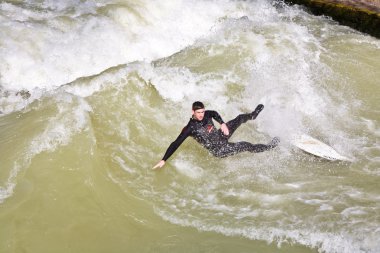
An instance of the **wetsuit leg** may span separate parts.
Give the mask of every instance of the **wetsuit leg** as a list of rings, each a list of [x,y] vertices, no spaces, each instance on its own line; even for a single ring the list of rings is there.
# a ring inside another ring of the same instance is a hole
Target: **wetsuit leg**
[[[250,144],[252,143],[241,141],[243,142],[232,143],[228,143],[225,145],[221,147],[216,151],[213,152],[215,156],[220,157],[225,157],[237,154],[238,153],[248,151],[253,153],[257,153],[266,151],[271,149],[277,146],[277,143],[269,144],[268,145],[262,144]]]
[[[225,136],[229,139],[235,131],[241,124],[245,123],[249,120],[252,119],[252,114],[250,113],[246,113],[248,114],[242,114],[238,115],[235,119],[232,120],[227,122],[226,124],[229,130],[229,135],[227,136]]]
[[[229,139],[235,131],[242,123],[246,123],[249,120],[254,120],[263,109],[265,107],[261,104],[259,104],[255,109],[253,112],[239,115],[234,119],[226,123],[227,126],[229,130],[229,134],[228,136],[224,136],[223,134],[221,135],[228,138],[226,139]]]

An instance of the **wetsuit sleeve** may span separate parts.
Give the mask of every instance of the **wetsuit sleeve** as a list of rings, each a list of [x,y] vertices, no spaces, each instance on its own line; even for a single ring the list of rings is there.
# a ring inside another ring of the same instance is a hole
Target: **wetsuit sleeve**
[[[189,135],[190,135],[191,131],[189,127],[185,127],[175,141],[171,143],[166,152],[162,160],[166,161],[178,148]]]
[[[224,122],[222,118],[221,117],[218,112],[214,111],[209,111],[211,117],[217,121],[218,123],[223,124]]]

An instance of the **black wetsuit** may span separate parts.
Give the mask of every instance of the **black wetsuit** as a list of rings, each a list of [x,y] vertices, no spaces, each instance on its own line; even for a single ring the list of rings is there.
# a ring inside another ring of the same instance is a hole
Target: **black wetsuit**
[[[242,114],[239,115],[234,119],[226,123],[229,130],[229,135],[227,136],[222,133],[221,129],[216,129],[212,119],[215,119],[218,123],[223,124],[224,122],[220,116],[216,111],[212,111],[206,110],[204,116],[204,117],[200,122],[192,117],[186,126],[185,126],[180,134],[175,141],[170,144],[162,160],[166,161],[178,148],[188,136],[191,136],[198,142],[212,153],[215,157],[224,157],[247,151],[256,153],[265,151],[274,147],[270,145],[258,144],[252,144],[248,142],[240,142],[234,143],[228,142],[228,140],[239,126],[251,119],[255,118],[252,113]]]

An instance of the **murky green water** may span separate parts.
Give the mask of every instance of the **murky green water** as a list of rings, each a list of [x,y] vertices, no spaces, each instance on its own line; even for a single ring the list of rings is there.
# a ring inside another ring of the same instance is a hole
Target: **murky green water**
[[[380,189],[378,185],[380,174],[379,111],[380,41],[323,18],[311,16],[296,7],[286,7],[265,1],[232,2],[192,1],[169,1],[160,3],[120,1],[116,2],[68,1],[59,3],[0,3],[1,36],[0,119],[0,252],[301,252],[379,252],[380,246],[378,240],[380,229]],[[281,145],[273,151],[257,154],[245,153],[222,159],[213,157],[192,139],[188,138],[162,169],[155,171],[151,170],[186,124],[191,113],[191,102],[202,100],[207,108],[217,110],[227,122],[241,112],[251,112],[260,102],[266,106],[258,119],[239,128],[232,140],[266,143],[273,135],[281,138]],[[292,135],[307,133],[329,144],[342,154],[353,159],[353,163],[328,161],[305,154],[290,144]]]

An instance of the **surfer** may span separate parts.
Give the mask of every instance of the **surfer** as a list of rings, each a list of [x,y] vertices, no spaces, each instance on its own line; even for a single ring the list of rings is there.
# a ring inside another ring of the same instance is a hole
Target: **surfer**
[[[279,138],[275,137],[271,142],[266,145],[264,144],[254,144],[243,141],[235,143],[229,142],[228,140],[239,126],[249,120],[254,120],[263,109],[265,107],[260,103],[253,112],[239,115],[234,119],[226,123],[222,119],[218,112],[210,110],[205,110],[205,105],[201,102],[197,101],[192,104],[192,116],[187,125],[183,129],[175,141],[170,144],[161,161],[159,161],[152,169],[160,168],[165,165],[166,160],[173,154],[188,136],[191,136],[204,147],[209,150],[210,153],[217,157],[227,157],[241,152],[248,151],[254,153],[262,152],[273,148],[277,146],[279,142]],[[221,124],[220,129],[216,129],[212,119]]]

